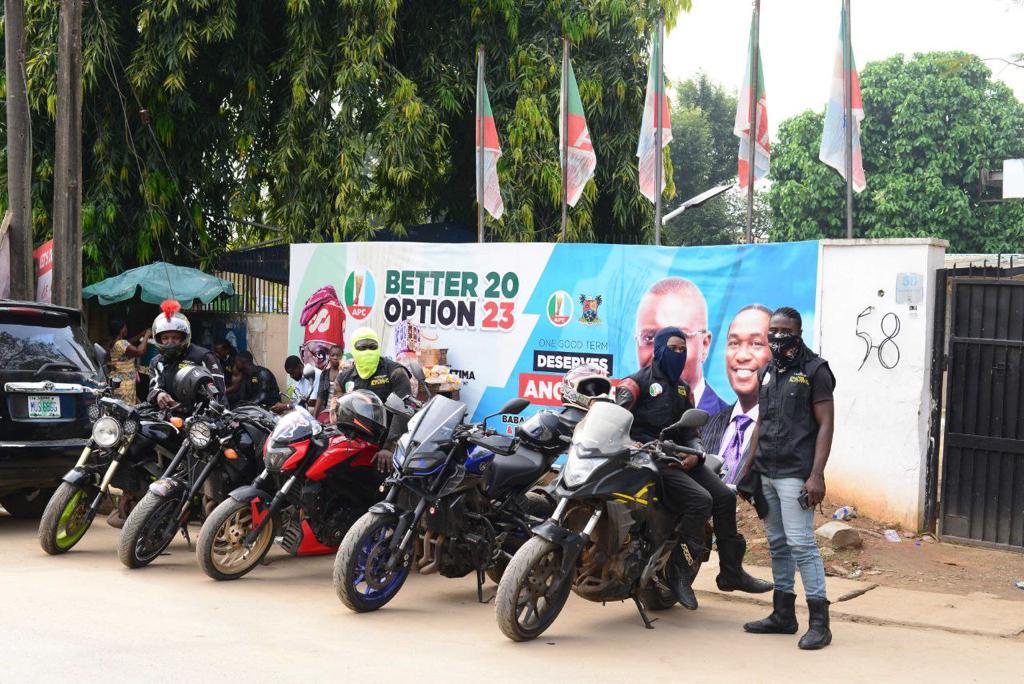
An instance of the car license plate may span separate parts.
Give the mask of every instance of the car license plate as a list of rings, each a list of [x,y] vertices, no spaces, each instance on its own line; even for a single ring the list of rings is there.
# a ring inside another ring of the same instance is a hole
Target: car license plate
[[[61,416],[60,405],[60,399],[56,396],[40,396],[30,395],[28,398],[28,414],[29,418],[58,418]]]

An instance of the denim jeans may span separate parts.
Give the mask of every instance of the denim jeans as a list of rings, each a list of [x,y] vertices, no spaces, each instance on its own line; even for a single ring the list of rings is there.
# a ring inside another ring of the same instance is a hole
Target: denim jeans
[[[795,569],[799,568],[807,598],[826,599],[826,589],[823,563],[814,536],[814,509],[803,510],[797,501],[805,481],[798,478],[771,479],[762,475],[762,490],[770,509],[764,522],[771,555],[774,585],[777,590],[794,594]]]

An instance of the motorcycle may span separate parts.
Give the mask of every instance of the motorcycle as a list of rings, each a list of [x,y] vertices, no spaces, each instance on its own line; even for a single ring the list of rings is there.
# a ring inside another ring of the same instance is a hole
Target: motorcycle
[[[559,426],[558,416],[547,411],[521,423],[514,438],[487,428],[487,420],[501,414],[519,414],[529,403],[516,398],[479,424],[464,424],[467,406],[442,396],[434,396],[413,418],[393,454],[394,473],[386,480],[387,498],[370,508],[349,531],[337,553],[334,570],[334,590],[343,604],[358,613],[380,609],[396,596],[406,579],[415,557],[420,574],[440,573],[444,577],[461,577],[476,571],[478,599],[482,602],[482,587],[486,573],[497,581],[515,549],[529,538],[531,525],[543,520],[552,508],[547,498],[532,490],[564,448],[568,439]],[[390,395],[386,406],[393,412],[408,412],[408,403],[416,407],[419,402]]]
[[[686,564],[694,576],[708,556],[712,540],[705,538],[704,555],[694,558],[675,530],[676,516],[658,504],[653,492],[659,482],[657,460],[681,461],[675,454],[703,455],[699,450],[683,447],[663,439],[666,432],[680,428],[698,427],[707,421],[708,413],[695,409],[687,410],[676,424],[661,432],[662,439],[637,447],[629,436],[633,416],[625,409],[608,401],[594,404],[573,435],[567,461],[552,491],[559,500],[551,517],[533,529],[533,536],[514,556],[499,586],[496,598],[496,616],[501,632],[514,641],[527,641],[541,635],[559,615],[571,591],[588,600],[598,602],[633,600],[646,627],[652,627],[647,610],[667,610],[677,602],[670,588]]]
[[[147,565],[163,553],[179,529],[191,547],[187,525],[197,514],[209,515],[230,491],[254,479],[264,443],[276,424],[276,416],[258,406],[242,405],[229,412],[211,396],[207,396],[201,409],[186,421],[183,432],[187,435],[187,446],[178,453],[161,477],[150,485],[147,493],[127,518],[120,537],[118,555],[125,567],[138,568]]]
[[[303,408],[299,407],[282,417],[264,444],[264,469],[249,486],[237,488],[208,516],[201,529],[196,549],[198,564],[208,576],[217,580],[237,579],[248,573],[264,558],[279,535],[282,549],[295,556],[316,555],[334,553],[348,529],[363,511],[378,499],[381,477],[374,465],[374,457],[386,435],[378,428],[365,429],[349,426],[323,426]],[[339,401],[358,401],[362,392],[345,394]]]
[[[63,481],[48,502],[40,522],[38,537],[43,550],[52,555],[65,554],[82,539],[94,520],[112,486],[139,497],[145,492],[145,488],[163,469],[161,464],[173,460],[182,446],[184,420],[146,404],[131,406],[109,395],[109,390],[92,390],[96,400],[90,407],[90,417],[94,420],[91,436],[75,466],[63,477]]]

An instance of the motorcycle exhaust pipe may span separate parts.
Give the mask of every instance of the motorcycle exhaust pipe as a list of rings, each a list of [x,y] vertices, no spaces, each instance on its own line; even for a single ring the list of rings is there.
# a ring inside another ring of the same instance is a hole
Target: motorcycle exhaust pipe
[[[419,569],[419,573],[423,575],[428,575],[438,572],[439,568],[440,557],[443,552],[443,547],[445,540],[445,535],[441,534],[435,538],[425,539],[425,544],[424,561],[428,561],[425,565],[421,562]]]

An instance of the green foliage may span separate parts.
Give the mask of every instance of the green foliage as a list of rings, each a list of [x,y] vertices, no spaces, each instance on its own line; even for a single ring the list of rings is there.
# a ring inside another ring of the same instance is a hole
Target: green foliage
[[[979,188],[979,168],[998,168],[1001,159],[1024,156],[1024,107],[1005,84],[992,80],[989,68],[977,57],[960,53],[929,53],[908,59],[899,56],[866,65],[860,77],[865,113],[861,137],[867,189],[855,196],[855,237],[913,237],[934,236],[950,240],[952,252],[1018,252],[1024,244],[1024,202],[984,203],[998,196]],[[794,240],[845,236],[845,183],[836,172],[817,160],[824,117],[819,113],[806,112],[782,123],[772,157],[773,184],[769,194],[772,216],[772,240]]]
[[[284,3],[267,0],[140,0],[135,3],[96,0],[85,5],[83,20],[83,236],[86,282],[159,258],[205,266],[224,248],[277,236],[221,220],[227,216],[283,226],[293,241],[367,238],[380,229],[442,219],[475,224],[473,131],[476,45],[487,47],[487,81],[504,153],[498,166],[507,213],[499,223],[488,220],[488,233],[501,240],[545,240],[557,237],[560,221],[557,127],[562,34],[573,39],[572,57],[598,159],[597,176],[571,214],[570,239],[640,243],[651,237],[654,210],[638,192],[635,148],[642,112],[651,31],[662,8],[669,26],[691,0],[581,0],[571,3],[548,0],[290,0]],[[56,86],[57,3],[27,0],[27,69],[33,128],[34,219],[37,243],[50,232]],[[6,205],[6,160],[0,158],[0,205]]]

